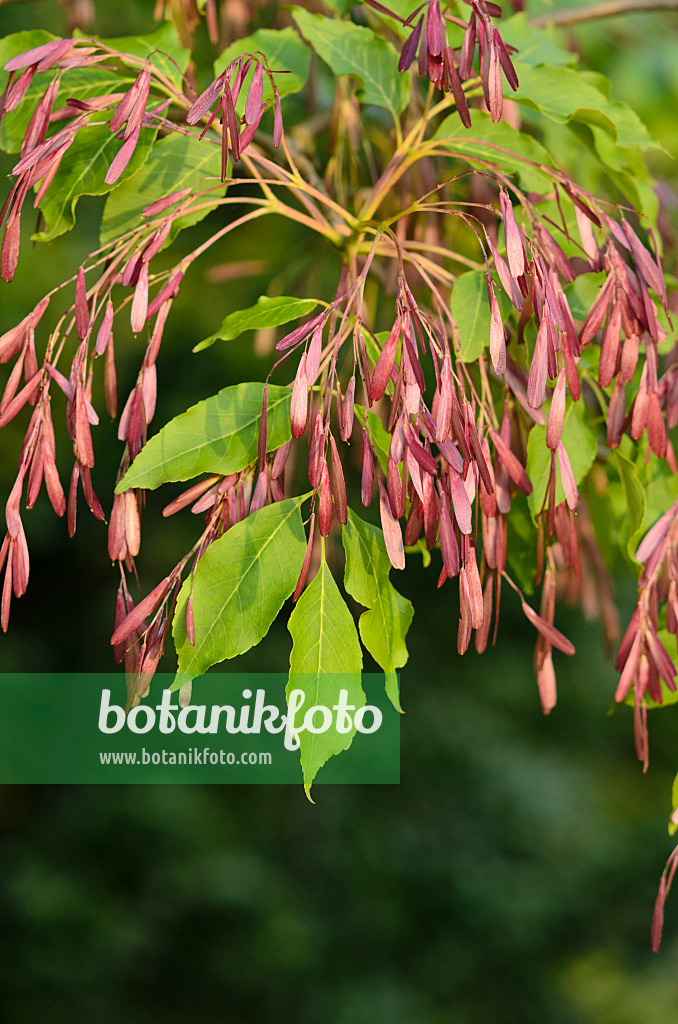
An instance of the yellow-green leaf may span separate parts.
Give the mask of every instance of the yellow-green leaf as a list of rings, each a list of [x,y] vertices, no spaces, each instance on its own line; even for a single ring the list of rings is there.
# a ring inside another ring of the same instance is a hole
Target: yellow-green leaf
[[[289,679],[286,691],[288,704],[293,690],[301,690],[305,697],[295,720],[298,725],[310,708],[320,705],[332,710],[338,702],[341,690],[347,690],[347,703],[356,710],[364,705],[366,700],[361,681],[362,654],[354,622],[323,557],[317,574],[301,596],[289,620],[288,628],[293,639]],[[304,781],[307,792],[316,774],[329,758],[348,748],[355,734],[355,725],[347,732],[338,731],[334,717],[331,727],[322,733],[300,732],[300,752]]]

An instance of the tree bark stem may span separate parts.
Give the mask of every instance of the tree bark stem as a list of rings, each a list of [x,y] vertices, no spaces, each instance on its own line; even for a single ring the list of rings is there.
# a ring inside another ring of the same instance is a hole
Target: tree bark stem
[[[678,0],[602,0],[599,2],[584,6],[558,10],[540,15],[530,19],[530,23],[539,29],[553,24],[558,27],[564,27],[595,20],[633,13],[661,10],[678,10]]]

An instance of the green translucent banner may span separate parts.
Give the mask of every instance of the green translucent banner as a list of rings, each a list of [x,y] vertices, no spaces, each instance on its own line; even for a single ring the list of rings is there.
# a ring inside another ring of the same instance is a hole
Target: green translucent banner
[[[55,674],[0,674],[3,713],[0,717],[0,783],[173,784],[299,784],[313,777],[313,783],[396,784],[400,781],[400,717],[386,697],[383,675],[362,675],[363,699],[356,700],[356,678],[338,675],[309,679],[298,675],[291,685],[287,675],[211,673],[193,681],[192,690],[180,706],[174,675],[155,675],[149,693],[137,707],[125,714],[126,691],[124,674]]]

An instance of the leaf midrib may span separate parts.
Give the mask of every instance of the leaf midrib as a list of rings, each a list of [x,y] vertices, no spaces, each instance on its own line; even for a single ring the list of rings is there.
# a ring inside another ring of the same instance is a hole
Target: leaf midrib
[[[295,504],[285,516],[279,522],[278,526],[258,550],[255,558],[253,558],[243,574],[239,578],[239,584],[233,587],[227,598],[222,605],[217,616],[213,618],[213,621],[200,644],[194,647],[192,660],[186,668],[186,672],[190,673],[192,665],[202,651],[208,640],[213,634],[217,624],[223,615],[226,607],[230,603],[245,579],[259,561],[268,547],[283,527],[299,508],[306,496],[294,499]],[[203,592],[207,594],[219,584],[214,584]]]
[[[140,472],[145,476],[149,475],[160,468],[169,465],[176,460],[200,451],[217,441],[223,441],[228,438],[233,438],[238,434],[252,426],[255,422],[261,418],[261,413],[243,423],[233,432],[211,437],[208,442],[203,442],[192,447],[187,448],[163,461],[159,461],[143,468]],[[280,398],[267,405],[267,415],[277,409],[279,405],[287,401],[290,396],[281,396]],[[135,486],[142,486],[134,482],[136,478],[132,474],[130,483],[126,485],[125,490]],[[183,415],[187,416],[193,411],[189,409]],[[169,478],[160,482],[173,482]],[[130,466],[130,473],[133,470],[134,466]],[[154,436],[159,437],[161,432]],[[155,483],[154,488],[160,485]]]

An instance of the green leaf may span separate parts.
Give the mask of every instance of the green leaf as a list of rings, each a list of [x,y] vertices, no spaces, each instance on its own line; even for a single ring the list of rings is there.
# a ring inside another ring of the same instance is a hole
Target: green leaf
[[[479,271],[470,271],[459,276],[455,282],[450,303],[451,312],[458,329],[461,357],[466,362],[471,362],[478,358],[489,343],[490,327],[490,311],[485,274]]]
[[[678,497],[678,475],[672,472],[666,461],[652,457],[648,458],[647,442],[641,442],[636,463],[636,473],[644,489],[646,505],[641,529],[643,536],[670,507]]]
[[[348,14],[354,5],[354,0],[323,0],[325,6],[337,12],[338,14],[343,15]]]
[[[155,31],[143,36],[130,36],[104,39],[96,36],[86,36],[100,41],[123,55],[127,54],[144,59],[149,59],[151,64],[170,80],[175,87],[181,88],[183,75],[187,68],[190,58],[190,51],[181,47],[177,32],[172,22],[166,20]]]
[[[232,341],[245,331],[278,326],[304,316],[313,311],[318,306],[318,301],[313,299],[302,299],[286,296],[261,296],[255,305],[246,309],[233,312],[226,317],[217,332],[194,347],[192,352],[199,352],[209,347],[218,340]]]
[[[618,450],[609,457],[619,474],[627,505],[627,514],[625,521],[628,538],[628,555],[633,558],[639,537],[636,537],[640,530],[645,513],[646,502],[644,489],[638,478],[635,464]]]
[[[380,38],[370,29],[345,21],[330,19],[318,14],[312,14],[298,7],[292,7],[291,13],[303,35],[318,54],[330,67],[336,75],[352,74],[361,81],[362,87],[358,98],[362,101],[387,108],[396,120],[407,104],[410,92],[409,78],[398,71],[398,55],[392,45]]]
[[[404,549],[406,554],[420,554],[422,558],[422,562],[423,568],[428,568],[431,562],[431,555],[426,545],[424,538],[420,537],[414,545],[406,545]]]
[[[165,482],[186,480],[206,472],[226,475],[240,471],[257,458],[259,426],[262,409],[264,384],[251,382],[225,388],[216,395],[197,404],[172,420],[148,441],[116,488],[116,494],[135,486],[152,490]],[[291,388],[269,385],[267,408],[267,442],[269,451],[279,447],[291,438],[290,414]]]
[[[266,506],[235,525],[209,547],[198,563],[194,577],[188,577],[181,588],[173,620],[173,635],[178,657],[178,683],[203,674],[211,666],[249,650],[265,636],[286,599],[293,593],[304,559],[306,540],[300,509],[306,495]],[[195,644],[191,646],[186,631],[186,611],[191,589],[193,593],[193,613],[195,629]]]
[[[432,139],[451,153],[480,166],[489,168],[496,167],[518,175],[524,188],[541,193],[550,191],[553,186],[551,178],[532,164],[552,166],[553,161],[547,150],[533,137],[517,130],[504,121],[493,123],[489,114],[473,109],[471,128],[467,129],[462,126],[458,114],[452,114],[440,124]]]
[[[536,67],[521,66],[519,88],[512,96],[520,103],[539,111],[546,117],[560,124],[576,121],[602,128],[611,135],[618,144],[624,147],[639,146],[644,149],[657,148],[658,144],[652,137],[641,120],[627,104],[612,101],[579,72],[570,68],[541,65]]]
[[[500,28],[502,40],[509,46],[516,47],[518,52],[512,55],[512,60],[520,77],[522,65],[571,65],[577,62],[577,54],[560,47],[543,31],[530,24],[525,13],[521,12],[501,21]]]
[[[534,593],[534,584],[536,573],[537,534],[530,516],[527,499],[523,492],[519,492],[511,499],[511,507],[507,519],[507,559],[521,589],[527,595]]]
[[[289,619],[288,628],[293,640],[289,679],[286,691],[288,704],[293,690],[303,690],[304,702],[298,713],[297,722],[310,708],[321,705],[331,709],[337,704],[341,689],[348,690],[348,704],[358,709],[366,703],[361,680],[362,654],[354,622],[326,563],[323,553],[319,570],[312,582],[302,594]],[[316,734],[305,731],[300,733],[300,754],[305,786],[308,791],[317,772],[328,759],[349,747],[355,734],[355,726],[347,733],[339,733],[333,720],[332,728]]]
[[[614,185],[633,205],[638,211],[646,214],[652,223],[656,218],[658,207],[658,200],[652,189],[652,180],[645,164],[642,147],[638,146],[622,147],[604,128],[591,124],[583,124],[573,120],[568,125],[568,129],[577,139],[579,143],[589,151],[603,168]]]
[[[672,787],[672,798],[671,802],[672,806],[672,816],[678,806],[678,773],[674,779]],[[670,820],[669,822],[668,829],[669,835],[674,835],[678,828],[678,824],[676,824]]]
[[[105,183],[105,176],[122,143],[104,124],[80,129],[75,140],[62,158],[59,169],[40,206],[45,222],[44,229],[31,237],[35,240],[50,241],[72,229],[75,223],[75,211],[78,200],[83,195],[101,195],[111,191],[116,186]],[[155,129],[143,128],[135,150],[125,172],[122,181],[136,173],[149,155],[156,133]]]
[[[581,322],[585,320],[592,305],[607,277],[606,271],[596,273],[588,273],[577,276],[574,282],[566,285],[564,289],[573,318]]]
[[[412,604],[395,589],[389,579],[391,564],[387,554],[381,530],[363,521],[349,509],[347,523],[342,530],[342,540],[346,555],[346,562],[344,582],[347,592],[359,603],[367,608],[359,620],[359,630],[364,645],[386,674],[386,693],[397,711],[401,711],[396,670],[406,663],[408,656],[405,640],[414,612]]]
[[[131,177],[127,175],[106,201],[100,229],[100,244],[103,246],[131,230],[145,225],[150,234],[151,229],[141,215],[144,208],[164,196],[188,188],[200,191],[212,185],[219,179],[221,170],[221,150],[206,140],[201,142],[193,136],[175,133],[158,140],[143,168]],[[210,210],[206,207],[196,212],[190,212],[175,220],[165,245],[169,245],[183,228],[199,222]],[[223,190],[216,190],[210,194],[218,202]],[[206,203],[210,197],[204,197],[200,203]]]
[[[565,414],[562,436],[562,441],[569,458],[576,483],[579,484],[587,474],[595,458],[596,452],[596,432],[585,424],[583,401],[575,403],[570,402]],[[528,438],[527,457],[527,472],[534,489],[527,499],[532,516],[536,517],[543,505],[547,490],[551,453],[546,444],[546,426],[534,425],[531,430]],[[559,471],[557,468],[556,503],[558,504],[565,500]]]
[[[219,56],[214,65],[215,78],[223,71],[229,63],[243,53],[263,53],[267,59],[270,69],[274,72],[287,72],[274,76],[280,96],[299,92],[305,85],[308,78],[310,55],[308,49],[291,26],[280,30],[260,29],[245,38],[235,41]],[[265,73],[263,100],[268,101],[273,100],[273,90],[268,77]],[[238,106],[244,108],[248,88],[243,87],[240,94]]]

